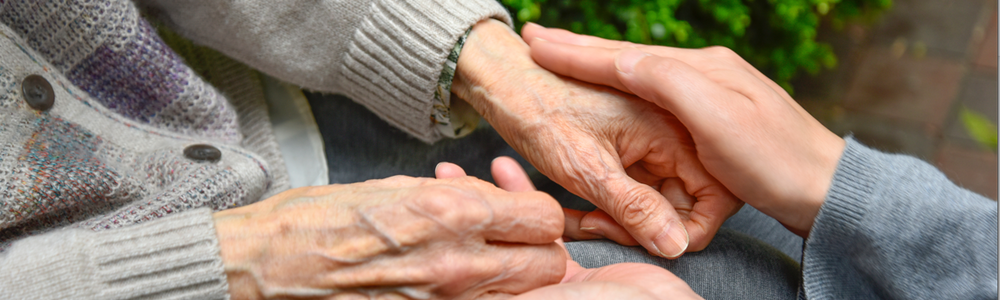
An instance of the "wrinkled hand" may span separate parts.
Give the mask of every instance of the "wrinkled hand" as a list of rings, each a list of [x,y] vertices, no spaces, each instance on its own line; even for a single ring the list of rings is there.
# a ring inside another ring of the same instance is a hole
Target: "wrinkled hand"
[[[741,203],[703,168],[696,155],[694,144],[683,125],[672,115],[655,105],[609,88],[592,85],[557,76],[541,68],[529,57],[530,49],[514,32],[498,21],[482,21],[475,26],[459,59],[453,92],[473,105],[509,144],[543,173],[572,192],[594,203],[601,210],[586,214],[569,212],[567,224],[579,223],[577,228],[567,228],[567,235],[577,239],[604,236],[624,244],[640,244],[655,255],[672,258],[684,253],[704,249],[724,221],[739,209]]]
[[[554,241],[561,235],[563,219],[558,203],[544,193],[530,191],[511,193],[471,177],[444,179],[397,177],[361,183],[293,189],[253,205],[220,212],[214,216],[224,264],[233,299],[292,298],[347,299],[475,299],[505,298],[560,281],[564,274],[566,254]]]
[[[515,297],[514,300],[580,300],[584,299],[663,300],[702,299],[682,280],[665,269],[653,265],[636,263],[621,263],[593,269],[584,268],[570,258],[567,252],[566,267],[566,274],[560,284],[543,287]],[[506,191],[519,192],[534,191],[534,187],[525,172],[516,161],[508,157],[499,157],[491,164],[491,172],[498,186]],[[464,170],[458,166],[450,163],[440,163],[435,171],[437,178],[453,178],[466,176]]]
[[[593,83],[614,87],[648,100],[673,113],[691,133],[698,157],[709,172],[742,200],[778,220],[792,231],[804,236],[808,233],[828,190],[845,142],[827,129],[804,110],[779,86],[755,69],[731,50],[720,47],[689,49],[638,45],[578,35],[562,30],[546,29],[534,24],[525,26],[524,37],[531,42],[532,57],[542,66],[556,73]]]

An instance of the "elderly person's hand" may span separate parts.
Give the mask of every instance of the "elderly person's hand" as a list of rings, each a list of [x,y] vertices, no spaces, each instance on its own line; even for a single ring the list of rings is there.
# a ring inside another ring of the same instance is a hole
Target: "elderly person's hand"
[[[565,272],[567,255],[554,241],[562,234],[563,218],[558,202],[541,192],[508,192],[471,177],[443,179],[398,177],[361,183],[294,189],[255,204],[220,212],[214,216],[230,292],[234,299],[298,298],[317,299],[477,299],[504,298],[560,281]]]
[[[567,252],[566,274],[560,284],[543,287],[518,296],[512,299],[521,300],[575,300],[588,299],[667,300],[702,299],[682,280],[665,269],[653,265],[637,263],[621,263],[593,269],[584,268],[570,258]],[[534,187],[525,172],[516,161],[508,157],[499,157],[492,162],[491,169],[493,177],[499,187],[507,191],[518,192],[534,191]],[[453,178],[467,176],[462,168],[450,163],[440,163],[435,171],[437,178]]]
[[[587,214],[569,212],[567,224],[577,224],[576,228],[567,228],[567,236],[577,239],[604,236],[623,244],[640,244],[655,255],[671,258],[704,248],[724,221],[743,204],[704,169],[698,160],[694,145],[687,131],[675,117],[653,104],[615,90],[556,76],[538,66],[530,57],[530,49],[510,28],[497,21],[479,22],[474,28],[459,59],[453,90],[458,96],[472,104],[509,144],[543,173],[572,192],[594,203],[600,210]]]
[[[532,57],[542,66],[557,73],[589,82],[613,87],[648,100],[673,113],[690,132],[699,158],[709,172],[742,200],[776,219],[798,235],[806,236],[828,192],[838,160],[845,147],[845,141],[827,129],[798,105],[784,90],[727,48],[686,49],[638,45],[573,34],[565,30],[546,29],[534,24],[525,26],[524,37],[531,42]]]

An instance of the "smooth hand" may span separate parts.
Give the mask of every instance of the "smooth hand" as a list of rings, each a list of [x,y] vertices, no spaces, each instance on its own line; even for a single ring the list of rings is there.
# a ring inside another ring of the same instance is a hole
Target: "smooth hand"
[[[230,292],[234,299],[304,298],[309,299],[482,299],[505,298],[560,281],[565,271],[566,254],[554,241],[560,236],[564,220],[557,201],[540,192],[508,192],[471,177],[443,179],[397,177],[354,184],[303,188],[288,191],[253,205],[220,212],[214,216]]]
[[[543,69],[532,61],[528,45],[504,24],[491,19],[475,25],[459,59],[453,92],[473,105],[509,144],[543,173],[572,192],[594,203],[600,210],[587,214],[570,212],[566,224],[577,225],[566,229],[571,238],[593,238],[603,236],[625,244],[640,244],[655,255],[671,258],[689,251],[701,250],[707,245],[725,219],[737,211],[742,203],[738,200],[705,170],[697,158],[693,141],[683,126],[674,116],[655,105],[613,89],[589,84],[556,75]]]
[[[690,132],[699,158],[708,171],[738,197],[761,211],[775,218],[795,233],[803,236],[808,233],[830,186],[835,168],[845,145],[844,140],[831,132],[799,106],[789,94],[729,49],[718,47],[690,49],[638,45],[578,35],[562,30],[546,29],[532,23],[524,28],[524,38],[531,43],[532,56],[542,66],[556,73],[593,83],[608,86],[639,96],[673,113]]]
[[[518,296],[511,300],[582,300],[586,299],[603,300],[617,299],[628,300],[668,300],[702,299],[682,280],[667,270],[653,265],[636,263],[622,263],[591,269],[584,268],[570,258],[567,252],[566,274],[560,284],[543,287]],[[491,167],[492,175],[500,188],[514,192],[534,191],[534,187],[527,175],[516,161],[508,157],[499,157],[493,161]],[[464,170],[458,166],[450,163],[440,163],[436,169],[436,177],[441,178],[453,178],[466,176]]]

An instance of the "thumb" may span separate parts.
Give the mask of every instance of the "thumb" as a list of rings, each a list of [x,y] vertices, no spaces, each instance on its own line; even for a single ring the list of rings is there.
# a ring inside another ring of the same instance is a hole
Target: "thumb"
[[[689,236],[678,214],[665,198],[658,192],[651,187],[637,182],[628,177],[611,181],[608,186],[608,197],[603,197],[611,203],[595,203],[611,216],[620,224],[642,245],[652,254],[667,258],[677,258],[685,252],[689,244]]]

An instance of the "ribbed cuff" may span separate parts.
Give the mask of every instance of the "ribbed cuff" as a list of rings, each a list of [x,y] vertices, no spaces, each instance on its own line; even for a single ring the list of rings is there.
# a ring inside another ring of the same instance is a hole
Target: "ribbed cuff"
[[[880,174],[878,156],[884,154],[866,147],[848,136],[845,149],[836,169],[830,189],[813,225],[803,253],[803,285],[809,299],[818,299],[815,295],[831,295],[825,291],[838,287],[824,285],[828,283],[842,282],[842,279],[826,278],[842,273],[832,269],[840,267],[847,263],[831,263],[831,261],[846,260],[844,241],[849,241],[853,239],[859,224],[865,214]]]
[[[374,2],[367,16],[359,22],[358,28],[352,36],[341,70],[346,79],[352,83],[346,93],[388,122],[425,142],[434,142],[442,137],[429,117],[433,114],[434,94],[445,60],[459,38],[469,28],[481,20],[495,18],[510,24],[510,18],[504,7],[495,0],[453,0],[447,1],[427,0],[399,1],[382,0]]]
[[[94,262],[97,267],[96,277],[110,298],[132,298],[155,295],[161,297],[184,299],[213,299],[224,298],[228,289],[210,209],[200,209],[192,212],[165,218],[158,221],[117,230],[101,232],[92,241]]]
[[[79,229],[58,231],[26,239],[13,245],[2,261],[4,275],[0,275],[0,290],[7,290],[17,298],[126,299],[153,297],[163,299],[226,299],[228,290],[210,209],[204,208],[165,217],[161,219],[125,228],[97,232]]]

